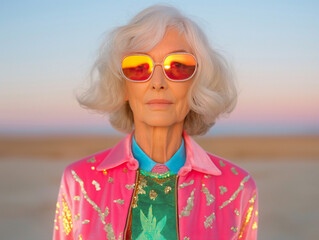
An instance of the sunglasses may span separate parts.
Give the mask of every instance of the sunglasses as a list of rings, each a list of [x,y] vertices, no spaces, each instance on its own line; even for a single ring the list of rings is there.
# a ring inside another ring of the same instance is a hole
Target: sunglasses
[[[145,82],[151,79],[154,70],[156,65],[162,66],[163,71],[165,75],[169,80],[177,82],[186,81],[192,78],[196,72],[197,66],[197,62],[195,57],[189,53],[180,52],[176,53],[171,53],[164,57],[162,63],[155,63],[151,57],[147,55],[143,54],[136,54],[127,56],[123,58],[122,65],[122,72],[125,78],[130,81],[135,82]]]

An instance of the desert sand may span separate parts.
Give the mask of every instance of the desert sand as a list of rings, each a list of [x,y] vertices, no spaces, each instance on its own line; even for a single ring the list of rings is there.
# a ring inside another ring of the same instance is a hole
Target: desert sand
[[[319,136],[291,137],[271,137],[235,137],[213,138],[197,138],[198,142],[208,151],[224,157],[236,163],[250,172],[256,181],[259,191],[259,239],[264,240],[318,239],[319,233],[318,223],[319,217],[319,210],[316,205],[319,201],[318,183],[319,179]],[[7,240],[43,240],[52,238],[53,224],[55,206],[61,174],[66,165],[87,155],[107,148],[115,144],[121,138],[117,137],[76,136],[64,136],[46,137],[0,137],[0,188],[1,192],[0,203],[0,225],[1,239]]]

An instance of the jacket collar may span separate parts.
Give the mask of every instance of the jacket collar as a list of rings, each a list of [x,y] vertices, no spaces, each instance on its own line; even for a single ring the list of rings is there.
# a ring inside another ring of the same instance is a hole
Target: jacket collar
[[[214,175],[221,175],[221,172],[213,162],[208,155],[193,139],[189,137],[185,131],[183,131],[183,135],[185,143],[186,153],[186,161],[184,166],[179,170],[178,175],[183,176],[187,175],[190,171],[194,170],[205,174]],[[124,138],[116,145],[112,148],[110,152],[101,163],[97,166],[97,170],[101,171],[101,170],[114,168],[122,164],[127,163],[128,169],[133,170],[137,170],[139,165],[138,161],[134,158],[131,149],[133,132]]]

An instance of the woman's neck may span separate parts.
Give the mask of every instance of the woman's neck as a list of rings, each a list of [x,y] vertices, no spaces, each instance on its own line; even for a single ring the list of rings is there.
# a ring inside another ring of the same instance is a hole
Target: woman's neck
[[[135,124],[135,139],[137,143],[144,152],[153,160],[158,163],[165,163],[176,153],[179,148],[181,144],[183,128],[183,122],[177,123],[172,126],[168,127],[156,127],[143,124]]]

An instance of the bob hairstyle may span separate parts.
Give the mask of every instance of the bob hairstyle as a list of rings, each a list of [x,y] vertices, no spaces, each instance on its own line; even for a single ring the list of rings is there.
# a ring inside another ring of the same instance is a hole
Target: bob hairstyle
[[[90,109],[109,114],[109,118],[110,122],[114,128],[122,132],[132,132],[134,125],[133,118],[133,114],[128,102],[124,100],[125,88],[124,89],[125,80],[121,73],[121,59],[125,54],[133,52],[145,52],[149,51],[162,40],[164,35],[168,28],[172,28],[177,29],[180,34],[184,34],[198,62],[198,68],[191,86],[188,93],[188,102],[190,110],[185,119],[184,124],[185,131],[190,135],[201,135],[206,133],[214,124],[218,116],[225,113],[230,113],[236,105],[237,97],[237,91],[232,77],[232,73],[228,64],[222,56],[210,47],[209,43],[204,33],[196,23],[184,16],[175,8],[170,6],[154,5],[142,11],[138,14],[126,25],[115,28],[104,40],[99,50],[99,54],[91,70],[91,85],[85,92],[77,96],[80,106]]]

